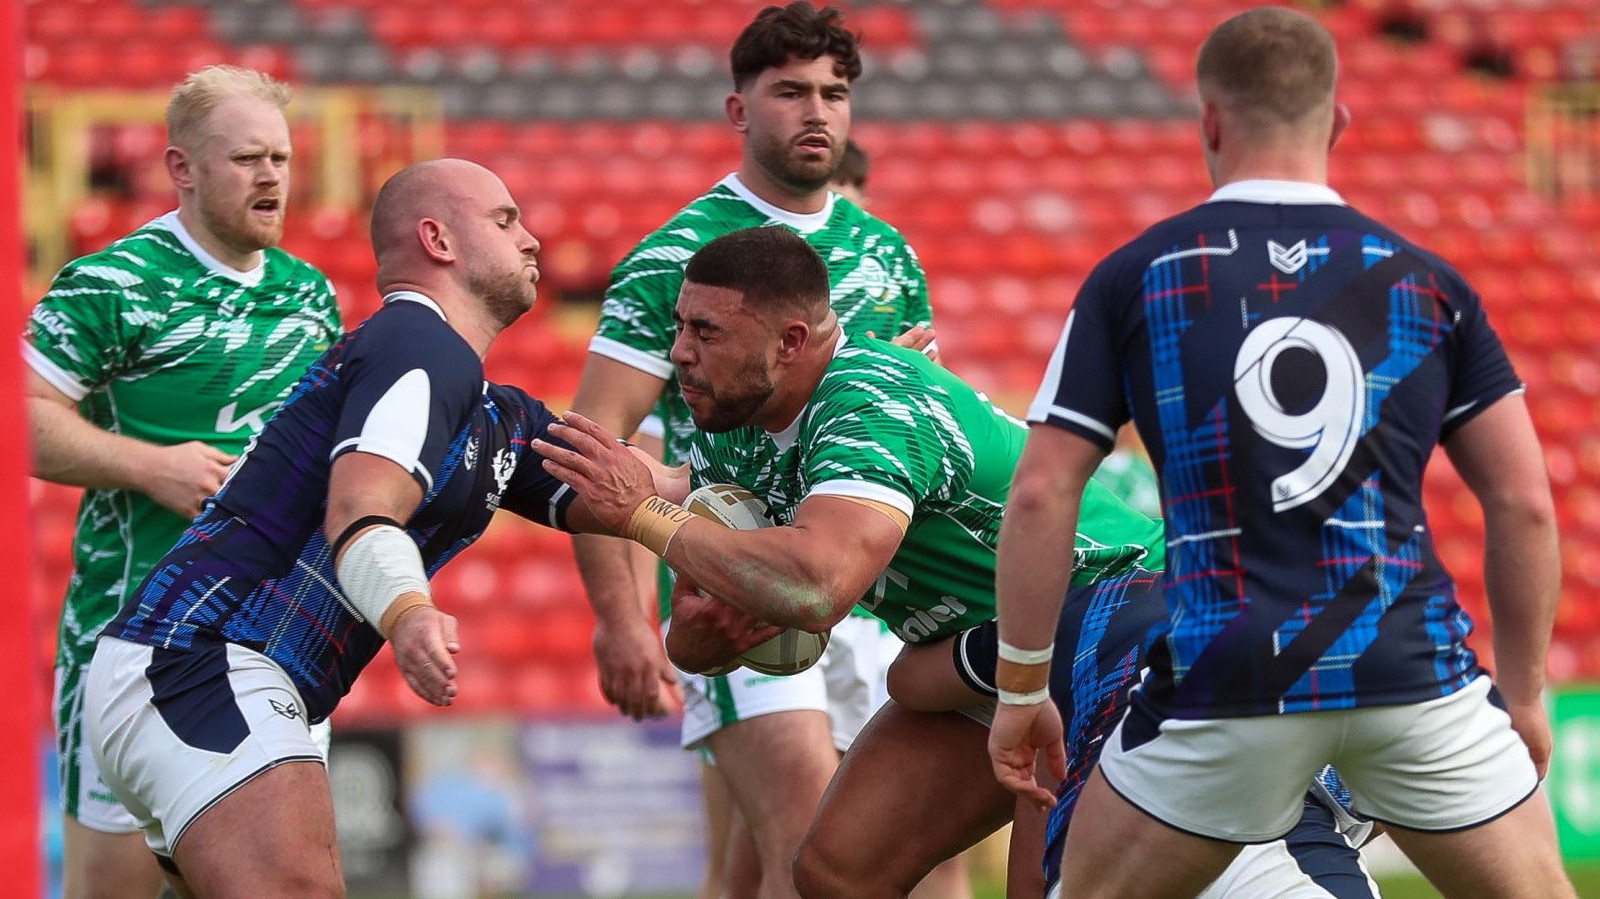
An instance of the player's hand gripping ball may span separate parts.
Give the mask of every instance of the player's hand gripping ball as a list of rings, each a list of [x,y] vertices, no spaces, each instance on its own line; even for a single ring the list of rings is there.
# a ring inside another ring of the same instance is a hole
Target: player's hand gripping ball
[[[810,669],[820,658],[829,642],[829,632],[813,633],[795,628],[787,628],[780,634],[746,651],[738,660],[744,666],[761,673],[781,676],[794,674]],[[714,484],[701,487],[691,492],[684,502],[684,507],[693,513],[719,522],[733,529],[746,530],[772,526],[766,503],[745,488],[730,484]]]

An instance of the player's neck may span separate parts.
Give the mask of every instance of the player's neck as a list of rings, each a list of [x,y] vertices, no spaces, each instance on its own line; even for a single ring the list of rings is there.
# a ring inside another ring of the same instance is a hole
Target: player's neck
[[[446,285],[427,285],[410,281],[390,281],[383,284],[379,295],[386,296],[398,291],[411,291],[431,299],[443,313],[446,321],[474,351],[480,359],[485,358],[491,344],[505,326],[486,310],[482,304]]]
[[[769,433],[779,433],[790,427],[809,404],[832,359],[843,331],[836,326],[832,333],[813,347],[807,347],[802,357],[791,364],[766,405],[755,418],[755,424]]]
[[[1236,155],[1225,156],[1217,160],[1214,181],[1216,187],[1247,180],[1272,180],[1310,183],[1326,185],[1328,181],[1328,160],[1325,153],[1308,153],[1298,148],[1263,147],[1247,149]]]
[[[790,213],[805,215],[817,213],[825,208],[828,192],[826,185],[807,192],[800,192],[771,178],[758,166],[747,159],[736,174],[741,184],[758,198],[771,205]]]
[[[205,227],[199,215],[190,208],[180,204],[177,217],[190,238],[218,262],[236,271],[251,272],[260,266],[263,256],[263,250],[240,251],[228,245]]]

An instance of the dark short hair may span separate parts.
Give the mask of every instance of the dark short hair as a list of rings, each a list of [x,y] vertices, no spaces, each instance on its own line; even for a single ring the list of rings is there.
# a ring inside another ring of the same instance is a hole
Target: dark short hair
[[[858,36],[843,28],[842,11],[829,7],[819,9],[807,0],[797,0],[783,7],[771,6],[764,8],[736,39],[729,55],[735,90],[741,91],[765,70],[785,65],[792,59],[810,61],[827,54],[837,61],[836,69],[849,83],[858,78],[862,71]]]
[[[747,308],[757,312],[801,315],[815,323],[830,305],[829,270],[820,255],[802,237],[780,224],[732,231],[703,245],[691,258],[685,269],[685,282],[739,291]]]
[[[870,171],[870,157],[853,139],[848,138],[838,167],[831,178],[833,182],[855,185],[859,189],[865,187]]]
[[[1332,107],[1337,71],[1335,40],[1324,27],[1304,13],[1277,7],[1261,7],[1236,15],[1216,27],[1200,49],[1196,69],[1202,91],[1214,91],[1218,99],[1236,113],[1262,124],[1297,124],[1313,114]]]

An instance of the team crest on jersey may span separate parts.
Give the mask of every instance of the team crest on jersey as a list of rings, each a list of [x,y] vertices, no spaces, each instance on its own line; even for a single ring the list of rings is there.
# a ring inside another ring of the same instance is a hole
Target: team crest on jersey
[[[1301,240],[1288,247],[1283,246],[1272,240],[1267,240],[1267,247],[1270,263],[1281,272],[1292,275],[1298,273],[1307,263],[1309,256],[1308,246],[1306,240]]]
[[[496,489],[486,497],[486,503],[491,511],[498,509],[502,497],[508,486],[517,464],[516,455],[508,448],[502,448],[496,452],[491,468],[491,472],[496,482]]]
[[[860,281],[863,293],[870,298],[876,300],[883,298],[889,294],[890,280],[887,270],[875,256],[867,255],[862,257],[854,273]]]

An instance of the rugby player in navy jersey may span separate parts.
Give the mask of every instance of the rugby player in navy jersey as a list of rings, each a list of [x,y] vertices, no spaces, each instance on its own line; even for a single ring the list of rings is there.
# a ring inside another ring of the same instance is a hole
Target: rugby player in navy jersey
[[[498,177],[474,163],[445,159],[410,166],[387,181],[374,204],[371,232],[385,306],[315,362],[216,495],[103,634],[88,676],[88,704],[98,710],[89,739],[106,779],[139,821],[148,843],[182,896],[318,897],[344,895],[328,780],[307,727],[327,717],[386,639],[410,688],[434,705],[448,706],[456,694],[456,621],[432,603],[427,579],[480,535],[500,507],[556,529],[607,533],[570,490],[545,472],[529,446],[556,418],[521,389],[485,382],[481,360],[497,334],[533,306],[539,243],[523,226],[517,206]],[[688,484],[647,459],[664,492],[682,497]]]
[[[1033,781],[1036,750],[1061,753],[1062,721],[1048,698],[1049,655],[1041,644],[1059,610],[1082,486],[1131,416],[1160,471],[1168,546],[1165,592],[1172,627],[1149,653],[1150,669],[1079,798],[1062,859],[1063,894],[1074,898],[1194,896],[1248,844],[1275,841],[1297,825],[1306,781],[1324,764],[1336,765],[1359,812],[1377,821],[1445,896],[1570,897],[1548,804],[1538,787],[1552,747],[1541,695],[1560,573],[1551,491],[1518,380],[1477,296],[1449,264],[1346,205],[1326,183],[1328,151],[1349,117],[1335,102],[1336,59],[1332,36],[1306,15],[1262,7],[1227,20],[1210,35],[1198,57],[1204,151],[1217,190],[1209,202],[1157,225],[1103,261],[1085,281],[1029,416],[1034,423],[1006,511],[999,551],[999,698],[989,745],[997,776],[1021,795],[1052,801]],[[1464,642],[1472,627],[1434,550],[1421,503],[1423,468],[1441,445],[1483,508],[1486,526],[1485,579],[1494,625],[1494,679]]]

